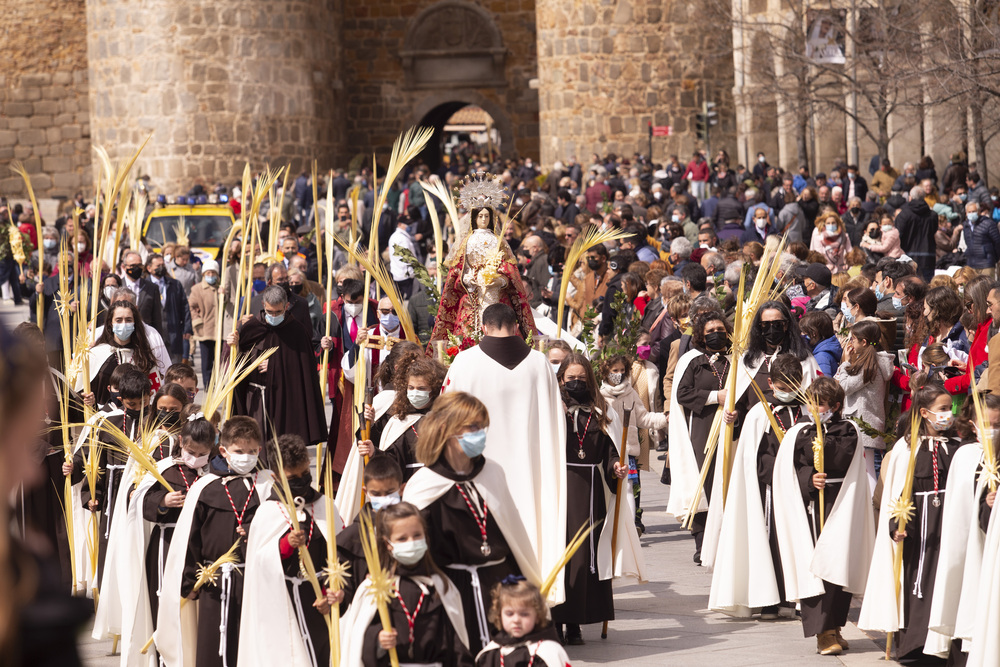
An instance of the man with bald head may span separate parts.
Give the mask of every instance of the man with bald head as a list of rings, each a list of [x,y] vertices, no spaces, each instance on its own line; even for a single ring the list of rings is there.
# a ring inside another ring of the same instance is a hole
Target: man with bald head
[[[321,330],[314,326],[306,300],[291,290],[287,267],[280,261],[269,265],[266,270],[265,279],[267,286],[276,286],[284,289],[288,300],[288,316],[300,322],[309,333],[314,344],[317,345],[322,334]],[[252,296],[249,315],[243,318],[243,324],[252,317],[260,314],[263,309],[263,293]]]

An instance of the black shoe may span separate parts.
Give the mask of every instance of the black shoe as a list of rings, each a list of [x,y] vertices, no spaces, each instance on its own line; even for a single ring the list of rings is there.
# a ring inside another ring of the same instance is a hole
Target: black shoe
[[[666,454],[661,454],[657,456],[658,461],[659,460],[665,460],[666,456]]]
[[[566,629],[566,644],[571,646],[584,645],[585,643],[582,637],[580,626],[576,624],[567,624]]]
[[[672,481],[670,468],[664,468],[663,473],[662,471],[661,476],[660,483],[666,485],[671,485],[671,481]]]
[[[668,448],[667,442],[665,441],[661,441],[656,448],[656,451],[661,452],[666,452]]]
[[[698,565],[702,564],[701,558],[701,554],[700,550],[695,552],[693,558],[693,562]]]
[[[646,532],[646,529],[644,525],[641,521],[636,521],[635,525],[637,532],[640,537]]]

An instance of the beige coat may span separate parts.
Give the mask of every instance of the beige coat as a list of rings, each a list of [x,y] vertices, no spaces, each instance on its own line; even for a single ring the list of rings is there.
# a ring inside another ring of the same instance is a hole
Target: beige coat
[[[193,334],[193,340],[215,340],[217,323],[216,318],[216,313],[218,306],[218,293],[217,288],[209,285],[203,280],[193,286],[189,297]]]

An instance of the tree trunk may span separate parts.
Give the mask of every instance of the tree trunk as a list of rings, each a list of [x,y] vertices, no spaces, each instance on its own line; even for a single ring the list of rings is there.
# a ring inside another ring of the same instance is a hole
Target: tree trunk
[[[973,136],[972,138],[975,150],[977,170],[981,177],[982,183],[988,187],[989,182],[988,165],[986,149],[987,144],[983,127],[982,100],[982,96],[978,91],[974,91],[971,97],[970,109],[972,113],[973,121]]]

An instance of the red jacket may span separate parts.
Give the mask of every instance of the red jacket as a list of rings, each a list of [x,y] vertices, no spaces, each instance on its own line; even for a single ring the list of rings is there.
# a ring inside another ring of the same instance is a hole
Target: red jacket
[[[710,173],[709,164],[705,159],[700,162],[693,160],[687,165],[684,175],[685,178],[691,181],[700,181],[704,182],[708,181]]]
[[[953,395],[964,394],[968,392],[974,379],[975,368],[988,360],[987,344],[989,336],[989,329],[992,323],[992,318],[987,318],[977,329],[971,346],[967,363],[967,372],[963,375],[947,379],[944,384],[947,391]]]

